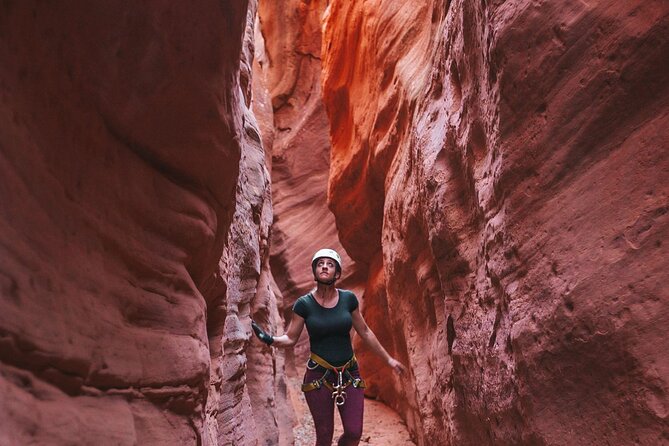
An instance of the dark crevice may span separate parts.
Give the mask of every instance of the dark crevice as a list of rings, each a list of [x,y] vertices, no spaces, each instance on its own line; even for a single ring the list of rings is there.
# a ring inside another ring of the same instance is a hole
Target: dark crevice
[[[456,337],[456,332],[454,326],[454,322],[453,318],[450,314],[447,319],[447,336],[448,350],[448,354],[451,355],[452,353],[452,348],[454,341]]]
[[[498,304],[495,319],[493,326],[493,330],[489,340],[488,347],[488,348],[492,348],[495,344],[497,336],[497,334],[500,324],[502,315],[502,311],[501,304]]]

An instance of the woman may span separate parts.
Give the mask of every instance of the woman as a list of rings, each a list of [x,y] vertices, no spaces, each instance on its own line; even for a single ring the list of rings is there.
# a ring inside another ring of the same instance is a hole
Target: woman
[[[367,325],[360,312],[357,298],[353,292],[335,288],[335,282],[342,274],[342,262],[337,252],[331,249],[321,249],[312,257],[312,269],[317,285],[314,290],[296,301],[293,307],[294,314],[285,335],[274,337],[265,332],[252,320],[253,330],[261,341],[277,347],[290,347],[296,344],[305,324],[310,338],[311,355],[307,365],[302,388],[314,421],[317,437],[316,446],[331,446],[334,429],[334,406],[337,405],[342,421],[344,431],[338,442],[338,446],[357,446],[362,434],[364,399],[364,383],[361,379],[351,343],[350,332],[352,327],[375,353],[382,357],[396,373],[401,374],[406,370],[401,363],[390,356]]]

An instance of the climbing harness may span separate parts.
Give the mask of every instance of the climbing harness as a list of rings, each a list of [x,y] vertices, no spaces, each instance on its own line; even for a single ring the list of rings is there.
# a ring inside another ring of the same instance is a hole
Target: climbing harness
[[[357,367],[357,361],[354,355],[347,363],[342,366],[338,367],[333,366],[315,353],[311,353],[307,366],[310,371],[319,368],[326,369],[321,378],[302,385],[302,391],[305,392],[320,389],[323,385],[332,391],[332,397],[338,406],[345,404],[346,393],[344,390],[350,385],[356,388],[365,388],[365,384],[362,379],[353,377],[349,370]],[[326,379],[333,371],[336,375],[336,383],[334,384]]]

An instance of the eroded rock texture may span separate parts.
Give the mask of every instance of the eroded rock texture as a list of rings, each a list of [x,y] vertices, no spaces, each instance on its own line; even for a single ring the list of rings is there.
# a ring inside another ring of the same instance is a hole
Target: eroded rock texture
[[[275,305],[268,265],[268,239],[271,220],[269,179],[256,123],[249,111],[252,22],[255,12],[254,3],[200,1],[196,8],[176,2],[60,2],[4,2],[0,8],[0,361],[0,444],[257,444],[273,444],[278,437],[277,429],[257,429],[252,417],[274,420],[275,379],[273,370],[249,370],[249,379],[264,382],[263,399],[256,398],[246,383],[248,361],[255,363],[262,352],[244,350],[248,341],[248,315],[251,309]]]
[[[332,153],[328,197],[343,245],[355,260],[369,265],[365,315],[375,330],[412,369],[404,380],[370,375],[371,390],[402,411],[419,444],[529,444],[536,445],[663,444],[669,442],[669,357],[664,330],[669,322],[667,251],[669,191],[669,4],[663,1],[601,2],[333,1],[328,6],[323,38],[324,98],[331,123]]]
[[[254,76],[255,82],[262,83],[269,93],[273,120],[272,171],[274,222],[272,229],[272,270],[285,300],[282,313],[287,321],[291,318],[293,301],[315,286],[310,266],[311,255],[323,246],[335,249],[342,255],[345,268],[340,286],[355,289],[361,282],[356,273],[360,268],[354,264],[340,245],[334,217],[327,206],[327,188],[330,148],[328,119],[322,102],[321,87],[321,28],[322,16],[327,2],[294,0],[287,2],[260,1],[258,14],[264,45],[258,57],[261,66]],[[308,349],[306,334],[295,350],[300,361],[306,356]]]

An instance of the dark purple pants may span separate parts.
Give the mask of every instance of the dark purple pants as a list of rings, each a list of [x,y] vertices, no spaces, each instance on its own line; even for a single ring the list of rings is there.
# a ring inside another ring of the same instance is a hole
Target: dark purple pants
[[[332,397],[332,391],[324,386],[319,389],[306,392],[304,394],[313,418],[316,431],[316,446],[331,446],[334,430],[334,411],[335,403]],[[346,395],[345,404],[337,406],[341,417],[344,431],[337,444],[339,446],[358,446],[362,434],[364,405],[364,389],[350,385],[345,389]],[[324,375],[322,370],[307,370],[304,377],[305,383],[319,379]],[[327,380],[334,383],[337,375],[331,371]],[[359,378],[359,371],[355,370],[350,372],[353,377]]]

